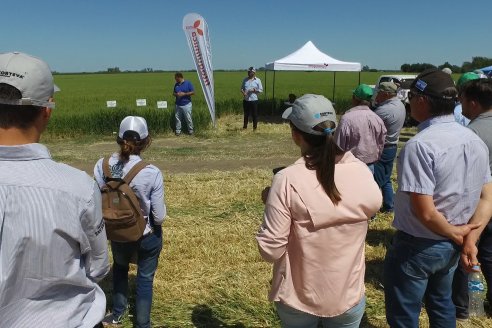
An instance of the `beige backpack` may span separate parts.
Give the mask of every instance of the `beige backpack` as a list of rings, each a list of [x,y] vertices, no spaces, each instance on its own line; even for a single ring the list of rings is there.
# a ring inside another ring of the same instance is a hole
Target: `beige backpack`
[[[113,178],[110,170],[109,161],[109,157],[105,157],[102,164],[105,182],[105,186],[101,189],[102,199],[102,210],[103,218],[105,222],[106,232],[108,240],[119,242],[129,242],[136,241],[142,237],[146,226],[146,221],[141,210],[139,201],[133,190],[129,185],[132,180],[142,169],[149,164],[141,161],[134,165],[128,173],[122,178]]]

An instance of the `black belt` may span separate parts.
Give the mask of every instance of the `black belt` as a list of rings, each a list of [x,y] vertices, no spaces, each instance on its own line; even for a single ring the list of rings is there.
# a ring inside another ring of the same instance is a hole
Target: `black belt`
[[[387,144],[389,145],[384,145],[384,148],[392,148],[397,147],[397,144]]]

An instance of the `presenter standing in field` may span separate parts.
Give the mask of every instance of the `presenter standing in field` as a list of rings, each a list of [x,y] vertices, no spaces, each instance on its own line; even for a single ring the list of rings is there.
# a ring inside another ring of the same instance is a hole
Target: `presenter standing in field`
[[[243,95],[243,108],[244,114],[243,129],[247,129],[249,117],[251,115],[253,123],[253,130],[257,130],[258,116],[258,94],[263,92],[262,84],[260,79],[256,77],[256,71],[254,67],[249,67],[248,72],[248,77],[244,78],[243,83],[242,81],[241,91]]]
[[[273,263],[273,277],[269,300],[274,301],[283,328],[317,328],[319,320],[323,321],[323,327],[341,327],[352,328],[359,327],[365,308],[364,274],[365,270],[364,245],[368,227],[368,219],[378,211],[383,198],[369,169],[350,152],[341,151],[332,135],[338,121],[331,102],[323,96],[308,94],[297,99],[291,107],[285,110],[282,117],[290,121],[292,141],[300,148],[301,157],[293,164],[275,174],[271,186],[263,191],[262,198],[265,203],[264,220],[256,236],[261,256],[267,261]]]
[[[176,97],[175,110],[175,124],[176,122],[175,133],[178,137],[181,133],[182,124],[182,120],[184,120],[187,126],[187,131],[189,135],[193,135],[194,131],[193,129],[192,112],[192,105],[191,96],[194,95],[194,88],[191,82],[184,79],[182,72],[175,72],[175,82],[173,95]]]

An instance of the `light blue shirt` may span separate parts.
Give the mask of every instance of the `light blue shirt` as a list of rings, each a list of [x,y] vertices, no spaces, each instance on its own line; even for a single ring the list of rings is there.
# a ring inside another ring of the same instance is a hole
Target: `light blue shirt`
[[[457,104],[454,110],[454,115],[455,121],[464,126],[468,126],[468,125],[470,122],[470,120],[463,115],[462,112],[462,106],[461,104]]]
[[[258,100],[258,96],[255,92],[251,92],[254,90],[253,89],[260,93],[263,92],[263,89],[261,81],[259,78],[255,77],[253,79],[249,79],[249,77],[247,77],[243,80],[242,84],[241,89],[247,92],[247,94],[244,98],[245,101],[256,101]]]
[[[417,237],[439,240],[447,239],[428,230],[413,213],[410,203],[410,193],[415,193],[433,196],[436,209],[445,216],[448,222],[453,225],[459,225],[466,224],[473,214],[478,203],[483,185],[492,181],[488,160],[488,149],[482,140],[470,130],[455,122],[453,115],[433,117],[423,122],[418,126],[419,132],[405,144],[398,157],[397,165],[398,177],[398,188],[395,199],[395,215],[393,226],[397,229]]]
[[[94,180],[85,173],[70,166],[53,161],[47,148],[40,144],[28,144],[19,146],[0,146],[0,327],[48,327],[52,328],[79,327],[92,328],[103,319],[106,311],[106,299],[104,293],[96,282],[103,278],[109,271],[109,265],[106,234],[102,217],[100,191]]]
[[[136,175],[130,183],[130,186],[139,200],[142,211],[144,216],[147,221],[147,225],[144,231],[144,235],[151,232],[151,225],[149,221],[151,211],[156,225],[161,225],[165,219],[166,213],[166,209],[164,197],[164,187],[163,176],[161,172],[156,166],[149,164]],[[109,163],[112,175],[120,178],[127,174],[135,164],[142,160],[139,155],[131,155],[128,162],[122,163],[119,159],[119,154],[115,153],[109,158]],[[96,164],[94,168],[94,176],[101,189],[105,184],[103,170],[102,166],[103,158],[101,158]]]

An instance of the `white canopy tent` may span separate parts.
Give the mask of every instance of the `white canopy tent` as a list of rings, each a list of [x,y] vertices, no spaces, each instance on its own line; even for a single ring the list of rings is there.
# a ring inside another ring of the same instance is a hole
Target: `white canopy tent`
[[[274,71],[273,84],[273,100],[275,97],[275,71],[327,71],[334,72],[333,77],[333,99],[335,92],[335,77],[337,71],[355,71],[360,72],[362,68],[361,63],[353,62],[346,62],[335,59],[322,52],[310,41],[309,41],[299,49],[285,57],[266,64],[265,69]],[[359,84],[360,82],[360,74],[359,72]]]

